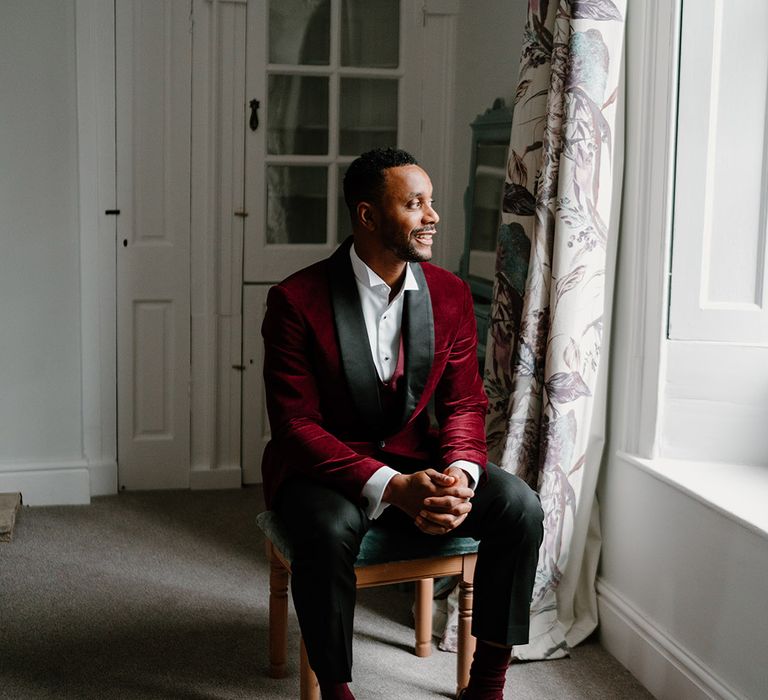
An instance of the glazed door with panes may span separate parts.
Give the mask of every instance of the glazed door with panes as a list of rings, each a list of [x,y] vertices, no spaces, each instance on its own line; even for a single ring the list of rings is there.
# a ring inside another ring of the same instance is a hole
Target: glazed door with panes
[[[252,0],[248,3],[246,93],[249,108],[246,129],[243,330],[243,464],[245,482],[260,481],[259,461],[269,433],[264,406],[261,376],[261,339],[259,333],[268,286],[299,269],[329,255],[351,232],[341,184],[347,165],[359,154],[374,147],[396,145],[418,154],[420,147],[421,103],[420,34],[423,30],[422,4],[413,0]]]

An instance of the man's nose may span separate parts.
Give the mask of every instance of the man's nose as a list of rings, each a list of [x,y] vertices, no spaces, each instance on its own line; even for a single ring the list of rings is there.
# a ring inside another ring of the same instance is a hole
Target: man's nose
[[[440,218],[436,210],[432,204],[428,204],[424,211],[424,215],[423,219],[427,222],[435,224],[439,222]]]

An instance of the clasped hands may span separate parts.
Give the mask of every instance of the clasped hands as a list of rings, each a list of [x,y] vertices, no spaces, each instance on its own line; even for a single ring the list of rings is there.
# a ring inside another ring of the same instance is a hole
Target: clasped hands
[[[417,527],[427,534],[442,535],[458,527],[466,518],[472,507],[469,501],[474,495],[474,491],[468,486],[467,474],[459,467],[449,467],[443,473],[431,468],[411,474],[398,474],[391,479],[385,490],[383,500],[398,507],[412,517]]]

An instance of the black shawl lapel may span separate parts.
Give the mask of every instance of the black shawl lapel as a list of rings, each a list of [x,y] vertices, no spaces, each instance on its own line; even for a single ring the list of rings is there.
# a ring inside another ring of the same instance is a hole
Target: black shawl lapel
[[[376,435],[383,435],[386,425],[380,400],[377,374],[373,361],[356,283],[349,255],[352,240],[350,236],[335,252],[329,260],[330,289],[342,363],[346,377],[356,408],[373,429]]]
[[[430,294],[424,274],[420,264],[410,264],[411,269],[419,286],[419,290],[409,290],[405,292],[402,328],[404,333],[405,367],[405,381],[404,411],[401,424],[405,423],[413,413],[422,395],[434,358],[434,320]]]

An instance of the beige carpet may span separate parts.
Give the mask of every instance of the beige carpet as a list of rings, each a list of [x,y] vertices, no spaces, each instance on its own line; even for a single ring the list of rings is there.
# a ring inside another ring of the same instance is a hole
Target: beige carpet
[[[0,542],[10,542],[12,537],[14,527],[17,513],[21,505],[21,495],[18,493],[0,493]]]

